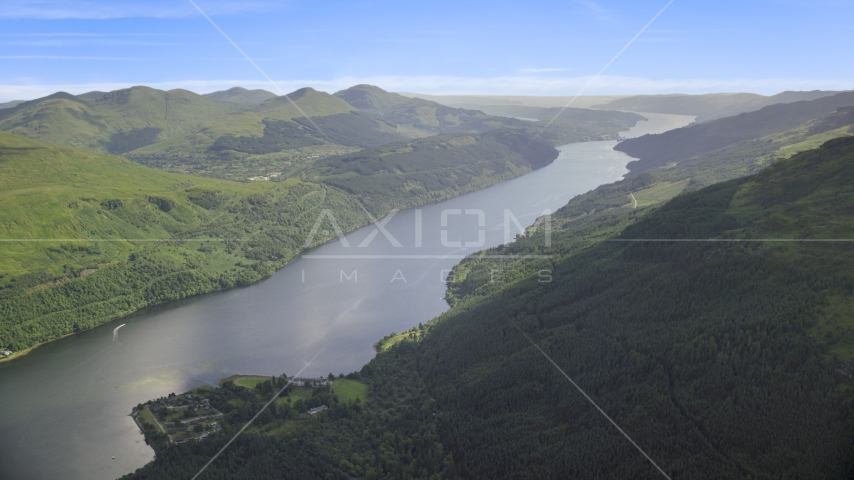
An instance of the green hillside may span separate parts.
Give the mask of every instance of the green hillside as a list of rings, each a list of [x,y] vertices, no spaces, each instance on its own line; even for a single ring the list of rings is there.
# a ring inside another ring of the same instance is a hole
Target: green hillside
[[[317,161],[312,169],[306,173],[307,178],[319,180],[356,196],[362,204],[374,211],[388,211],[395,205],[407,203],[423,204],[436,202],[464,192],[479,189],[548,165],[557,158],[559,152],[549,144],[520,131],[504,129],[490,131],[479,135],[449,134],[389,144],[351,154],[331,157]]]
[[[623,180],[598,187],[590,192],[574,197],[562,211],[567,217],[581,220],[592,215],[615,215],[624,214],[638,208],[659,204],[668,200],[685,191],[695,190],[721,182],[757,173],[778,160],[788,158],[800,152],[816,148],[829,140],[854,134],[854,113],[850,107],[844,107],[827,116],[807,122],[790,130],[773,134],[754,140],[743,142],[696,156],[687,160],[648,170],[641,174],[629,176]]]
[[[215,100],[225,101],[248,105],[257,105],[269,99],[276,97],[276,95],[268,91],[261,89],[256,89],[250,90],[240,87],[234,87],[227,90],[213,92],[202,95]]]
[[[61,92],[39,99],[22,103],[13,108],[0,110],[0,130],[53,144],[69,146],[104,153],[123,153],[192,130],[212,118],[225,114],[244,110],[248,107],[237,104],[209,99],[185,90],[160,91],[147,87],[133,87],[103,94],[92,98],[84,98]]]
[[[655,135],[649,135],[621,142],[615,149],[626,153],[639,160],[630,163],[628,167],[633,174],[641,173],[650,169],[688,160],[695,156],[744,142],[752,141],[768,135],[792,129],[806,122],[826,116],[839,108],[854,105],[854,92],[846,92],[814,100],[773,105],[755,111],[700,124],[693,125]]]
[[[673,478],[850,478],[853,472],[854,336],[852,258],[850,244],[835,242],[636,242],[632,239],[791,239],[854,238],[854,137],[845,137],[780,161],[758,174],[678,196],[661,206],[577,217],[569,206],[552,215],[552,244],[545,248],[543,228],[534,229],[515,243],[482,252],[457,265],[447,293],[453,308],[430,323],[394,337],[368,365],[350,377],[372,386],[367,405],[333,405],[324,416],[297,429],[281,430],[279,409],[260,417],[255,431],[245,433],[208,468],[208,476],[248,475],[254,478],[278,478],[273,466],[289,464],[304,478],[338,478],[371,476],[466,478],[655,478],[660,474],[553,366],[551,358]],[[150,432],[146,437],[158,451],[157,459],[127,478],[189,478],[241,427],[242,417],[226,422],[222,435],[202,443],[163,450]],[[533,254],[552,256],[536,260],[517,258]]]
[[[322,184],[289,181],[246,184],[179,175],[147,168],[125,159],[49,145],[0,132],[0,238],[4,249],[0,261],[0,346],[18,352],[35,344],[90,327],[150,305],[258,280],[281,266],[301,250],[320,209],[332,209],[344,229],[352,229],[370,220],[348,195]]]

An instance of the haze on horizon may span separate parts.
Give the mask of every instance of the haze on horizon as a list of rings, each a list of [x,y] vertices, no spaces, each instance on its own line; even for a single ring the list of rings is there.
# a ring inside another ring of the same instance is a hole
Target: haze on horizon
[[[668,2],[588,1],[526,3],[509,1],[460,5],[444,1],[421,5],[390,2],[244,2],[237,4],[215,0],[196,2],[286,93],[307,85],[330,93],[362,82],[377,85],[387,90],[440,94],[574,95]],[[0,101],[37,98],[60,90],[75,94],[143,85],[163,89],[182,88],[203,94],[236,86],[277,90],[187,2],[8,0],[0,13],[0,63]],[[772,94],[785,90],[850,90],[854,66],[833,54],[851,43],[847,22],[854,14],[854,5],[843,1],[763,0],[746,4],[729,1],[706,4],[676,0],[586,91],[586,95],[737,92]]]

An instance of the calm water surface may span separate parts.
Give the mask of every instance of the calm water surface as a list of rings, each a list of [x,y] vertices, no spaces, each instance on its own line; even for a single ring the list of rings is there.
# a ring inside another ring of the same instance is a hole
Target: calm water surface
[[[21,479],[64,478],[94,480],[115,478],[139,468],[154,457],[129,413],[137,403],[204,384],[216,384],[220,378],[237,373],[294,375],[322,349],[316,360],[305,369],[304,376],[356,371],[373,357],[372,344],[387,334],[405,330],[446,311],[444,272],[460,261],[460,256],[504,242],[506,210],[523,225],[529,225],[546,210],[555,211],[576,195],[621,178],[630,157],[612,150],[615,141],[563,145],[560,157],[549,166],[516,179],[434,205],[398,212],[383,227],[398,246],[372,225],[345,235],[349,247],[336,240],[300,257],[268,279],[249,287],[196,297],[152,309],[46,345],[17,360],[0,364],[0,478]],[[687,125],[694,117],[654,114],[643,114],[648,118],[623,136],[659,132]],[[116,342],[112,331],[121,324]]]

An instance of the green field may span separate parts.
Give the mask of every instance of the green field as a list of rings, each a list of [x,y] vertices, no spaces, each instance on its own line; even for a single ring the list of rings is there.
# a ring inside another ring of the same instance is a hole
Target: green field
[[[333,393],[343,402],[354,402],[358,399],[363,403],[367,401],[367,395],[370,389],[369,385],[359,381],[347,379],[337,379],[332,381]]]
[[[637,201],[637,208],[653,205],[670,199],[684,191],[690,180],[686,179],[678,182],[663,182],[651,188],[639,191],[633,192],[634,197]]]
[[[148,407],[146,407],[139,411],[138,420],[142,423],[150,425],[158,430],[162,432],[162,428],[158,424],[153,415],[149,410]]]
[[[263,376],[259,376],[239,375],[241,376],[232,377],[222,380],[227,381],[232,380],[234,384],[248,388],[255,388],[259,384],[265,381],[270,380],[271,377]]]
[[[343,402],[350,402],[359,399],[363,402],[367,401],[367,394],[369,390],[369,386],[362,382],[355,380],[339,378],[331,381],[334,394]],[[220,384],[231,381],[236,385],[247,388],[254,389],[260,384],[271,379],[269,376],[235,375],[221,380]],[[299,399],[308,400],[312,395],[313,389],[300,387],[290,386],[287,397],[282,397],[278,399],[278,403],[286,403],[289,397],[292,402]]]

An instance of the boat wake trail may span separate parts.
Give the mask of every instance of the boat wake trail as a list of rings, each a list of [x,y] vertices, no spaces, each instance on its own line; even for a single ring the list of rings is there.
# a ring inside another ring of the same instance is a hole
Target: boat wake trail
[[[113,332],[112,340],[114,343],[117,342],[118,330],[122,327],[126,325],[127,324],[122,324],[114,329]]]

